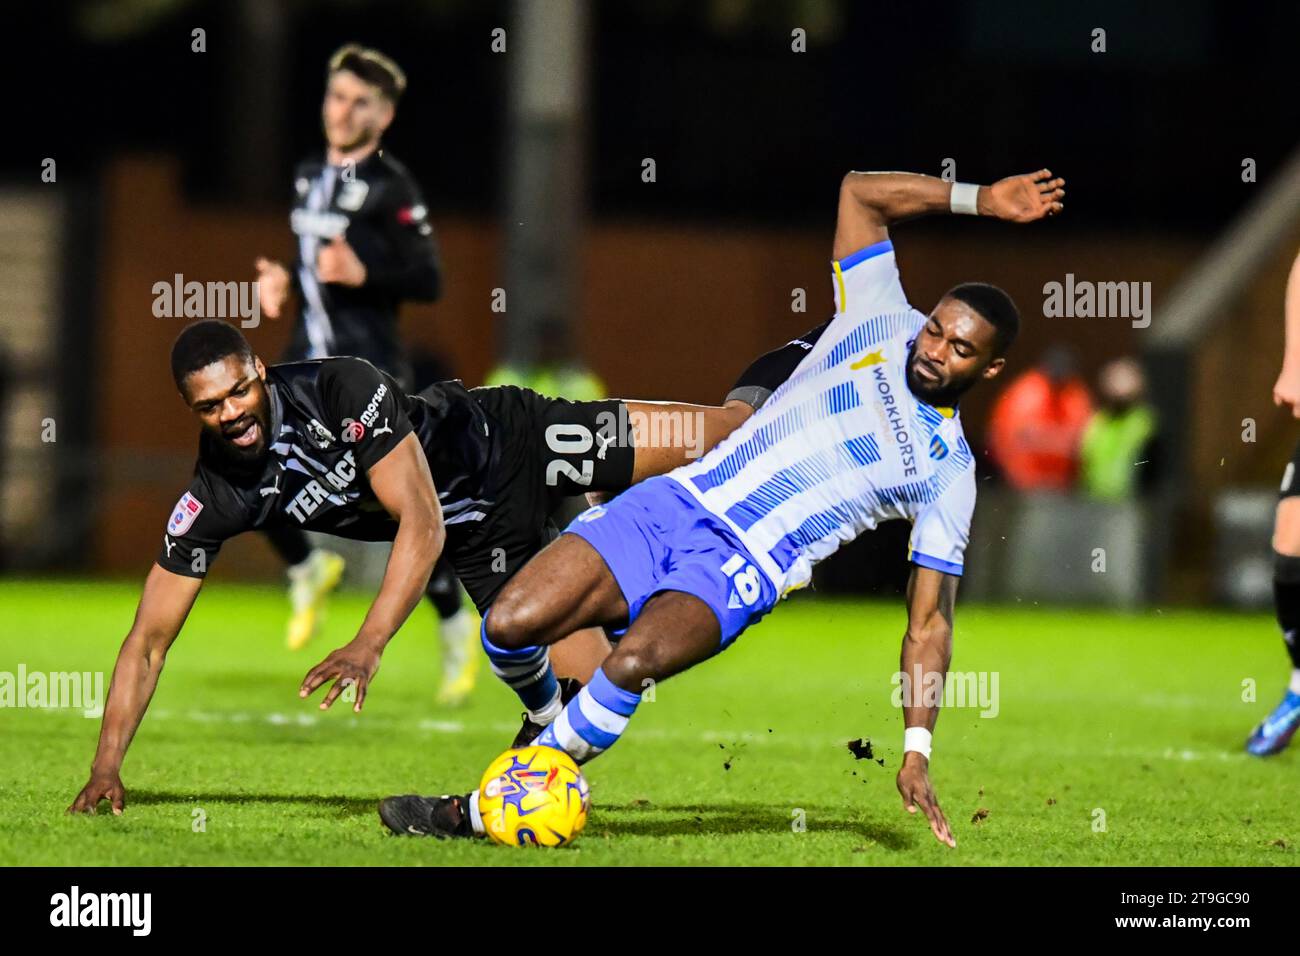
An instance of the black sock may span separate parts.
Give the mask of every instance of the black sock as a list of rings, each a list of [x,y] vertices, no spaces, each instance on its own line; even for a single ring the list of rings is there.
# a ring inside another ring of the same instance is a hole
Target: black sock
[[[1294,668],[1300,668],[1300,642],[1297,638],[1300,627],[1300,557],[1285,555],[1274,552],[1274,583],[1275,607],[1278,622]]]
[[[434,606],[441,620],[452,618],[460,609],[462,601],[458,580],[449,560],[444,557],[440,557],[426,587],[426,595]]]

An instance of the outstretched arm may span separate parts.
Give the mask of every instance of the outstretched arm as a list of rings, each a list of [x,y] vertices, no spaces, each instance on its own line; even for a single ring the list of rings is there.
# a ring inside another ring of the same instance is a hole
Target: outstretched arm
[[[932,691],[934,680],[941,689],[950,662],[952,647],[952,624],[958,578],[929,568],[914,565],[907,589],[908,625],[903,641],[900,661],[904,692],[903,707],[907,746],[923,746],[922,750],[906,749],[896,781],[906,810],[914,814],[919,806],[926,816],[936,839],[954,848],[956,843],[928,779],[929,737],[936,724],[939,708]]]
[[[444,522],[425,454],[414,433],[410,433],[368,470],[367,476],[376,498],[399,525],[381,586],[356,637],[347,645],[333,652],[305,676],[299,695],[304,698],[331,679],[336,681],[319,706],[328,709],[347,686],[355,684],[354,712],[361,711],[368,684],[374,678],[384,648],[419,602],[446,540]]]
[[[90,779],[69,808],[69,812],[95,813],[99,800],[108,799],[115,814],[122,814],[125,803],[125,791],[120,778],[120,768],[126,752],[151,700],[168,650],[176,638],[200,590],[202,579],[175,574],[155,564],[147,577],[132,627],[119,651],[105,707],[98,746],[92,766]]]
[[[953,188],[958,185],[932,176],[895,172],[849,172],[841,183],[833,257],[837,260],[887,238],[890,224],[920,215],[950,212]],[[1047,168],[1030,174],[1007,177],[989,186],[979,186],[976,201],[977,214],[1020,223],[1031,222],[1063,211],[1064,178],[1054,178]]]

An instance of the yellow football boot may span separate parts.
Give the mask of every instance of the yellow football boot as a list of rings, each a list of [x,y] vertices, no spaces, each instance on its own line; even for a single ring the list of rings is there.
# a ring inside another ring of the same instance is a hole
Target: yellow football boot
[[[289,588],[292,613],[288,623],[286,641],[290,650],[298,650],[304,647],[315,635],[327,597],[337,586],[341,579],[345,565],[344,559],[336,553],[315,548],[304,562],[288,569],[290,584]]]
[[[479,623],[477,615],[466,609],[461,609],[452,618],[441,620],[439,634],[442,647],[442,675],[436,698],[438,705],[446,707],[456,707],[465,703],[475,686],[481,664],[480,657]]]

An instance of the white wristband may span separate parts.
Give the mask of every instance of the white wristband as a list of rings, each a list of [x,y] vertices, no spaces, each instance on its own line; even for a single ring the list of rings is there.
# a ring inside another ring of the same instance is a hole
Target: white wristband
[[[978,215],[977,201],[978,197],[979,185],[970,183],[952,183],[950,195],[950,211],[955,214]]]
[[[931,752],[932,734],[928,729],[921,727],[907,727],[904,733],[904,752],[913,751],[921,753],[928,759]]]

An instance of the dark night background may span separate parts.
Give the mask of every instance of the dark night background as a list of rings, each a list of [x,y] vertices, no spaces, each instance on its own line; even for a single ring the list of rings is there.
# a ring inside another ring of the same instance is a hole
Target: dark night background
[[[1295,142],[1300,110],[1292,94],[1300,5],[1188,2],[1060,4],[974,0],[959,4],[602,2],[593,4],[589,142],[593,214],[811,224],[825,220],[826,197],[845,168],[938,170],[943,157],[956,158],[959,178],[977,180],[1050,163],[1071,179],[1070,230],[1154,229],[1207,235],[1222,227],[1250,193],[1240,176],[1242,158],[1256,158],[1263,181]],[[241,139],[228,91],[242,56],[229,42],[234,3],[178,2],[118,29],[100,4],[55,4],[18,37],[6,68],[26,118],[0,159],[5,178],[29,176],[45,155],[61,156],[61,174],[88,171],[103,157],[128,148],[180,151],[187,189],[196,200],[239,196],[229,155],[260,146]],[[489,31],[510,22],[505,3],[445,2],[287,3],[284,137],[273,179],[284,183],[295,159],[320,147],[317,113],[326,57],[344,38],[377,43],[405,67],[412,86],[387,141],[420,178],[437,210],[492,211],[499,202],[506,59],[489,51]],[[660,181],[652,199],[626,171],[648,155],[657,159]],[[807,54],[790,53],[790,29],[809,29]],[[1090,32],[1099,25],[1107,30],[1107,53],[1090,53]],[[189,30],[207,28],[208,52],[191,54]]]
[[[1204,266],[1203,255],[1249,203],[1283,179],[1278,173],[1300,141],[1294,72],[1300,5],[1207,0],[903,3],[838,0],[590,0],[585,104],[579,109],[587,177],[572,177],[586,200],[586,256],[558,255],[583,281],[567,312],[577,331],[576,353],[605,378],[612,394],[662,394],[712,401],[733,367],[792,333],[788,289],[817,274],[841,175],[850,168],[941,173],[952,158],[958,180],[978,183],[1047,166],[1068,179],[1068,213],[1030,238],[958,216],[909,227],[903,271],[923,301],[954,275],[999,281],[1033,304],[1045,280],[1069,273],[1154,279],[1156,302]],[[524,60],[515,5],[504,0],[89,0],[49,4],[10,15],[8,144],[0,154],[0,184],[39,196],[42,160],[54,156],[72,230],[60,244],[64,348],[26,355],[26,382],[50,370],[80,404],[66,415],[72,467],[85,474],[104,455],[174,450],[149,430],[113,432],[106,423],[129,423],[149,358],[132,337],[142,328],[155,349],[173,330],[137,323],[156,272],[245,277],[254,250],[290,254],[284,218],[296,162],[323,149],[319,115],[327,57],[348,40],[376,46],[403,66],[410,84],[385,143],[419,181],[446,250],[450,282],[437,306],[403,317],[410,340],[440,355],[451,372],[476,383],[516,338],[486,306],[489,290],[535,259],[498,240],[515,234],[505,214],[511,159],[528,153],[509,141],[512,71]],[[1209,528],[1209,488],[1270,482],[1293,441],[1289,421],[1270,420],[1269,387],[1282,342],[1276,315],[1284,276],[1259,259],[1244,292],[1216,307],[1222,343],[1205,334],[1187,347],[1189,361],[1246,343],[1249,362],[1155,385],[1161,397],[1207,396],[1194,412],[1164,414],[1173,435],[1200,434],[1168,474],[1191,475],[1190,463],[1229,462],[1187,480],[1205,491],[1182,527]],[[1076,348],[1089,378],[1106,359],[1144,349],[1151,339],[1085,320],[1031,324],[1019,349],[1022,369],[1058,339]],[[1234,460],[1220,447],[1247,414],[1266,423],[1260,442]],[[679,321],[678,334],[695,335],[694,314],[714,319],[711,349],[683,348],[655,319]],[[993,393],[965,406],[977,444]],[[896,529],[877,536],[902,581]],[[1208,531],[1194,553],[1185,563],[1203,570],[1211,564]],[[655,188],[640,181],[642,159],[656,160]],[[508,55],[492,52],[493,29],[507,29]],[[1212,385],[1225,375],[1236,385],[1225,404]],[[123,340],[133,344],[106,359],[93,350]],[[793,29],[805,29],[807,53],[791,51]],[[193,29],[205,30],[206,52],[191,51]],[[1094,29],[1105,29],[1106,52],[1092,52]],[[1243,182],[1244,159],[1256,162],[1256,182]],[[123,478],[124,501],[144,492]],[[17,239],[14,263],[33,259]],[[105,564],[129,559],[123,542]],[[824,308],[820,281],[809,308]]]

